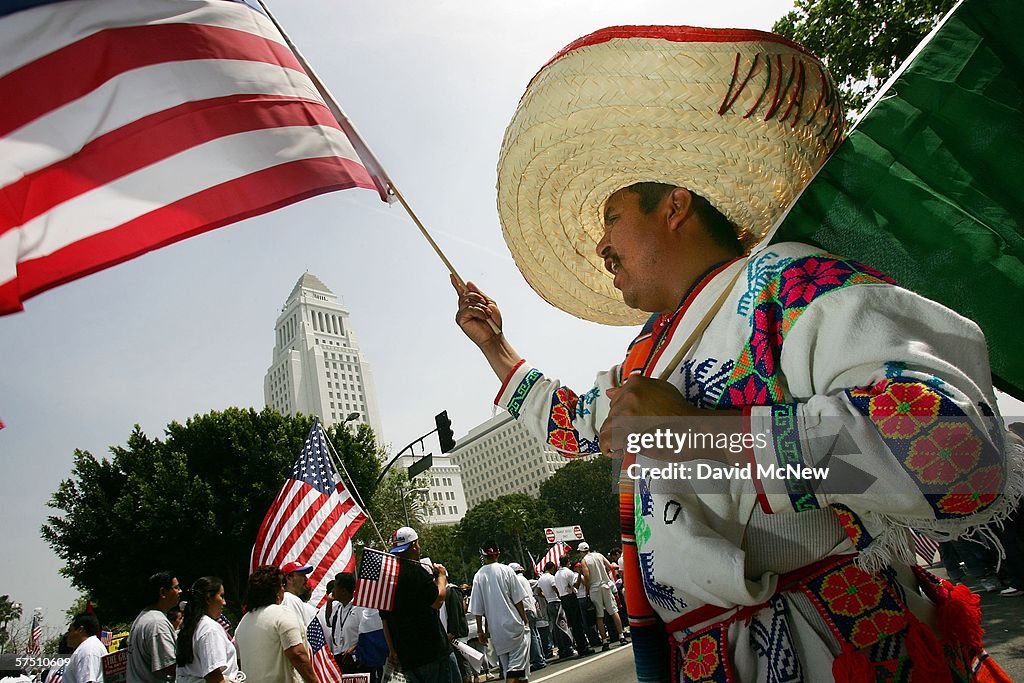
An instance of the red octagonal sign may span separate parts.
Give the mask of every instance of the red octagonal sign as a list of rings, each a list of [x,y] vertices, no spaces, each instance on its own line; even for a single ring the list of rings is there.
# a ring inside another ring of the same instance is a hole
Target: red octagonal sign
[[[553,528],[545,528],[545,532],[546,540],[550,543],[554,543],[556,539],[555,532]]]

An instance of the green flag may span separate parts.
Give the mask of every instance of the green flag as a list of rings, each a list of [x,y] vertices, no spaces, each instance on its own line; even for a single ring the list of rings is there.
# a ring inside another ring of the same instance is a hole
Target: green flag
[[[857,125],[798,201],[771,241],[803,241],[869,264],[892,276],[899,284],[947,306],[978,323],[986,333],[996,387],[1024,400],[1024,162],[1024,43],[1019,32],[1024,25],[1024,3],[1019,0],[965,0],[919,50],[900,75]]]

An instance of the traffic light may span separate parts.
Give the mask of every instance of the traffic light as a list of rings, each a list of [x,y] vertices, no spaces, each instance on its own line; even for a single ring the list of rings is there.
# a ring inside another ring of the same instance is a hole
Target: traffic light
[[[451,452],[456,446],[450,420],[447,415],[447,411],[443,411],[435,416],[435,420],[440,444],[441,452],[446,453]]]

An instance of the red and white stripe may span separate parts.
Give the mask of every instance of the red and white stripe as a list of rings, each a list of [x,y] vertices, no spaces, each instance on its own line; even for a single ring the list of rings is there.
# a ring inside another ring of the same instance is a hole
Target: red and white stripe
[[[304,562],[315,568],[309,577],[316,585],[309,603],[319,607],[327,600],[326,583],[339,572],[352,572],[355,567],[352,540],[354,534],[366,519],[365,514],[340,481],[333,495],[325,496],[309,485],[289,478],[269,509],[259,531],[253,552],[251,570],[261,565],[280,566],[291,558],[303,558]]]
[[[193,235],[327,191],[356,187],[384,190],[384,180],[372,177],[305,72],[269,19],[241,3],[218,0],[169,0],[145,4],[132,0],[74,0],[19,11],[0,20],[0,88],[6,102],[0,114],[0,182],[6,201],[0,204],[0,314],[20,310],[24,299],[54,286]]]
[[[939,550],[940,546],[939,542],[922,533],[912,529],[911,532],[913,540],[915,553],[924,560],[927,566],[935,562],[935,557]]]
[[[550,547],[546,554],[534,566],[535,575],[539,577],[544,572],[543,568],[549,562],[553,562],[557,567],[561,558],[570,552],[572,546],[560,540],[559,542]]]
[[[393,555],[370,549],[366,549],[363,554],[362,563],[357,579],[353,602],[357,606],[387,611],[393,609],[398,576],[400,567],[398,558]],[[365,568],[367,561],[380,561],[379,571],[375,572],[375,579],[368,576]]]

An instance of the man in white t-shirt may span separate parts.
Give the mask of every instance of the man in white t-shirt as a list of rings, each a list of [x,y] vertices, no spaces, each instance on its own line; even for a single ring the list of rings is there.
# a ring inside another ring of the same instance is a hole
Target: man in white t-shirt
[[[285,591],[282,605],[293,611],[302,627],[304,641],[306,637],[306,629],[311,621],[316,617],[316,609],[302,600],[300,596],[305,592],[308,575],[313,571],[313,567],[296,561],[290,561],[281,566],[281,571],[285,578]]]
[[[606,613],[612,616],[621,644],[625,645],[627,641],[622,629],[622,625],[613,591],[613,582],[611,576],[615,569],[605,556],[596,551],[592,551],[588,543],[582,542],[577,549],[584,553],[581,564],[584,581],[591,603],[595,607],[596,623],[602,643],[602,650],[610,649],[604,619]]]
[[[474,576],[470,599],[469,610],[476,618],[479,639],[482,644],[492,641],[508,683],[524,683],[528,681],[530,666],[530,632],[527,626],[528,620],[523,601],[531,595],[528,584],[524,587],[518,580],[514,571],[508,566],[497,562],[500,551],[495,541],[487,541],[479,549],[485,563]]]
[[[582,656],[593,654],[594,650],[590,646],[586,633],[584,618],[580,606],[576,591],[579,576],[570,567],[570,557],[566,555],[559,559],[560,567],[554,576],[555,584],[565,615],[571,629],[578,654]]]
[[[67,633],[67,644],[73,649],[73,653],[64,668],[63,683],[103,683],[102,664],[102,658],[109,653],[98,637],[100,626],[95,616],[88,614],[79,614],[72,622]]]
[[[126,683],[161,683],[174,678],[176,655],[176,633],[167,616],[167,611],[178,604],[181,593],[178,579],[169,571],[154,573],[147,581],[147,607],[137,616],[130,629],[127,645],[128,657],[126,676]]]

